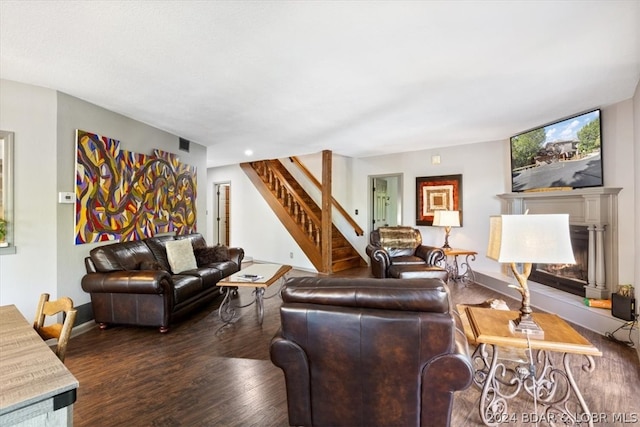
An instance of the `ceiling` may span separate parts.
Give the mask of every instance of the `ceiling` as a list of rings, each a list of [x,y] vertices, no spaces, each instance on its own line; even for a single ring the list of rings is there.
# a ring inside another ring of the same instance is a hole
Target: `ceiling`
[[[564,117],[631,98],[640,78],[640,1],[170,1],[0,1],[0,77],[60,91],[209,147],[206,164],[211,167],[258,159],[317,153],[326,149],[343,156],[362,157],[497,140]],[[253,150],[253,157],[247,157],[244,150]]]

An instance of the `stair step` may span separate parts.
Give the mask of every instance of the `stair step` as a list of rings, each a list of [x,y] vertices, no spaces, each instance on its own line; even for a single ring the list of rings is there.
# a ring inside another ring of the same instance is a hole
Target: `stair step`
[[[358,255],[353,257],[351,257],[339,260],[334,260],[332,267],[333,272],[336,272],[346,270],[352,268],[361,267],[361,259]]]
[[[332,249],[332,258],[335,260],[340,260],[347,257],[359,256],[355,252],[353,248],[349,246],[343,246],[345,247],[333,248]]]

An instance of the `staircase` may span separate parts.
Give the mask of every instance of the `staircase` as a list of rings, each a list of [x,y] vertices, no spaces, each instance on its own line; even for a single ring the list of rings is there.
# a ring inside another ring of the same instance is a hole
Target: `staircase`
[[[331,236],[331,271],[323,271],[321,234],[322,214],[321,209],[289,172],[278,160],[266,160],[240,164],[240,166],[256,187],[308,258],[319,272],[330,273],[367,265],[365,261],[338,229],[332,223]],[[359,228],[355,232],[363,234]]]

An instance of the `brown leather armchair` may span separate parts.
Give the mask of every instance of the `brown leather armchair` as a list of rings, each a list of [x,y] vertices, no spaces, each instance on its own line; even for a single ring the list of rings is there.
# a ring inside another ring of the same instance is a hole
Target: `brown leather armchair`
[[[420,231],[411,227],[397,226],[395,227],[381,227],[371,232],[370,239],[366,252],[371,261],[371,268],[373,276],[379,278],[439,278],[446,282],[449,274],[444,266],[446,260],[442,248],[423,245]]]
[[[439,279],[414,279],[334,278],[299,277],[288,280],[282,291],[281,328],[272,340],[270,349],[272,362],[284,371],[287,395],[289,424],[293,426],[416,426],[449,426],[454,391],[466,389],[471,383],[473,371],[467,342],[459,317],[452,306],[447,285]]]

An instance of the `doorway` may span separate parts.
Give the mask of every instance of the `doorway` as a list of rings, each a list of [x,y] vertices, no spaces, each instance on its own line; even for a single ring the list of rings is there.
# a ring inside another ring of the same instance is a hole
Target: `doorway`
[[[375,230],[381,226],[396,226],[402,224],[402,174],[392,174],[388,175],[369,176],[369,180],[371,199],[369,216],[370,220],[371,230]]]
[[[222,245],[229,246],[230,242],[230,190],[231,186],[229,182],[224,183],[218,183],[214,184],[214,192],[215,204],[214,208],[215,214],[213,229],[214,229],[214,236],[216,239],[218,244]]]

